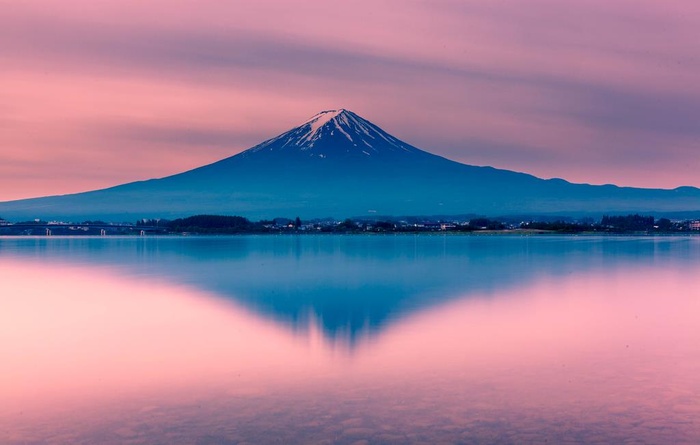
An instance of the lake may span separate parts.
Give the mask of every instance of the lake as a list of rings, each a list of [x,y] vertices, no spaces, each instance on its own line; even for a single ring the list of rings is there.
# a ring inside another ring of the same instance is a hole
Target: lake
[[[122,238],[0,238],[0,444],[271,444],[602,443],[700,444],[700,237],[396,236],[355,236],[144,237]]]

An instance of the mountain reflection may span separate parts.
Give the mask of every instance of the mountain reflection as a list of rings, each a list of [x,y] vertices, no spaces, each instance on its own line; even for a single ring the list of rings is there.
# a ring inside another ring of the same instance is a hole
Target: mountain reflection
[[[700,443],[697,373],[700,363],[698,328],[700,238],[486,237],[303,237],[44,239],[0,238],[0,433],[2,444],[51,443],[91,444],[218,443],[320,443],[332,436],[339,443],[411,443],[411,437],[427,443],[609,443]]]
[[[0,257],[18,255],[63,264],[88,264],[107,267],[132,276],[156,277],[177,284],[185,284],[236,302],[247,309],[301,332],[317,327],[330,341],[355,344],[359,339],[374,335],[398,319],[457,298],[483,297],[525,286],[544,278],[631,265],[648,266],[657,263],[699,261],[696,238],[643,238],[423,236],[245,236],[240,237],[144,238],[16,238],[0,240]]]

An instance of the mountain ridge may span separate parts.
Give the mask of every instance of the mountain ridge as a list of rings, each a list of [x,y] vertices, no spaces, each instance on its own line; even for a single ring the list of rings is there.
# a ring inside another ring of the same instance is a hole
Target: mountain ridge
[[[233,214],[260,219],[292,215],[306,218],[357,215],[377,213],[389,215],[432,214],[481,214],[489,216],[523,213],[546,214],[550,213],[655,212],[700,211],[700,189],[684,186],[673,189],[646,189],[608,185],[575,184],[559,178],[541,179],[527,173],[459,163],[417,148],[391,135],[373,123],[348,110],[341,108],[317,113],[302,124],[237,154],[207,165],[162,178],[133,182],[104,189],[66,195],[36,198],[0,203],[0,215],[6,218],[72,218],[124,220],[145,217],[177,217],[200,213]]]

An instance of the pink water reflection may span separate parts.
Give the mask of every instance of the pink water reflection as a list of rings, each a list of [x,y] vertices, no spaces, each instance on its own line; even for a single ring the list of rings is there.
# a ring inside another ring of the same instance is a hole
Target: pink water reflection
[[[700,319],[700,276],[684,271],[645,268],[640,270],[626,270],[600,275],[587,275],[542,281],[521,289],[514,289],[498,295],[476,295],[416,316],[401,323],[381,338],[364,358],[369,368],[391,353],[398,368],[473,368],[482,369],[483,365],[547,366],[551,362],[579,362],[593,355],[615,355],[632,359],[641,355],[665,356],[692,353],[700,358],[700,331],[697,324]]]
[[[120,443],[126,436],[134,443],[149,443],[162,429],[137,434],[139,425],[167,425],[188,422],[182,433],[195,440],[226,424],[228,428],[217,437],[271,443],[271,436],[245,436],[243,427],[251,424],[260,435],[278,428],[292,443],[311,434],[337,437],[339,442],[365,439],[401,443],[423,440],[424,436],[454,442],[497,437],[504,441],[537,442],[546,439],[592,442],[629,439],[646,442],[694,443],[700,436],[700,284],[700,269],[639,267],[547,279],[496,294],[475,294],[401,319],[350,351],[326,340],[317,328],[302,336],[209,294],[151,279],[129,279],[100,268],[38,265],[32,262],[0,261],[3,310],[0,314],[1,425],[18,444],[25,439],[43,440],[49,432],[70,431],[72,443],[82,443],[79,424],[110,431],[125,423],[127,432],[103,443]],[[38,416],[72,405],[99,409],[128,401],[137,407],[146,394],[151,406],[156,401],[158,415],[121,409],[91,418],[87,411],[58,414],[55,423],[32,424],[25,413]],[[189,396],[201,402],[196,408],[185,403]]]
[[[51,409],[54,405],[118,397],[152,391],[173,390],[207,385],[224,380],[233,383],[227,387],[229,393],[249,393],[263,391],[264,386],[298,380],[307,374],[308,368],[323,369],[324,361],[318,359],[318,350],[270,322],[254,317],[232,304],[188,288],[153,280],[133,280],[92,267],[47,266],[13,261],[0,261],[0,282],[2,286],[0,321],[0,369],[3,377],[0,381],[0,413]]]
[[[551,407],[579,403],[611,407],[626,403],[654,405],[677,389],[697,398],[692,410],[700,413],[700,274],[670,269],[655,270],[646,268],[544,281],[499,295],[474,296],[418,315],[400,324],[383,336],[364,354],[358,356],[357,369],[376,379],[404,379],[421,382],[434,379],[454,388],[464,382],[491,381],[517,404]]]

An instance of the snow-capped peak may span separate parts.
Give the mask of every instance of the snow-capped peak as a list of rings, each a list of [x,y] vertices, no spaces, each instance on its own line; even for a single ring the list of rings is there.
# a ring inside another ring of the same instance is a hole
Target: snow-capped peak
[[[336,129],[342,134],[351,142],[353,142],[352,136],[347,131],[343,129],[342,124],[348,124],[348,117],[349,113],[344,109],[339,109],[335,110],[328,110],[320,112],[301,125],[301,128],[308,127],[308,132],[301,138],[301,142],[306,143],[310,143],[311,148],[313,146],[315,141],[321,137],[321,129],[325,126],[329,124]]]
[[[337,110],[330,110],[322,111],[312,117],[303,124],[301,125],[310,125],[313,132],[314,132],[324,125],[329,121],[346,111],[343,109],[339,109]]]
[[[246,151],[248,152],[273,151],[281,150],[287,152],[294,151],[307,152],[309,156],[317,156],[321,158],[332,158],[352,156],[371,156],[375,154],[391,152],[395,153],[402,152],[416,153],[421,151],[384,132],[377,126],[348,110],[342,108],[322,111],[313,116],[297,127]]]

